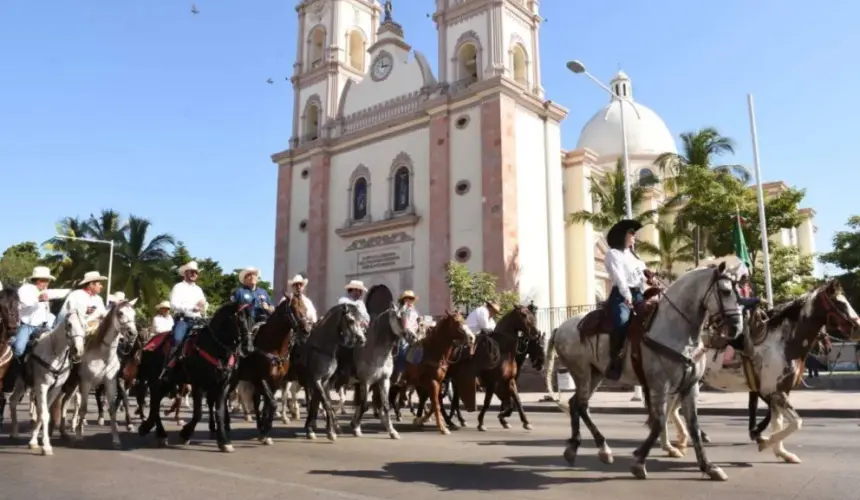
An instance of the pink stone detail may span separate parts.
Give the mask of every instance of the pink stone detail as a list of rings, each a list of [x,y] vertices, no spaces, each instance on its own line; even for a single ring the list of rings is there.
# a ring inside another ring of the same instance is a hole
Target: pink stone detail
[[[310,171],[309,213],[308,218],[308,248],[307,277],[309,281],[306,293],[322,313],[326,310],[327,296],[328,252],[329,220],[328,205],[330,197],[330,171],[331,159],[328,153],[318,153],[312,157]],[[290,270],[295,273],[302,270]]]
[[[518,259],[518,225],[517,214],[518,210],[515,129],[516,103],[505,95],[485,101],[481,107],[482,151],[482,195],[484,199],[483,210],[483,270],[497,276],[499,290],[515,290],[518,285],[519,264]]]
[[[451,186],[450,143],[449,139],[450,127],[450,116],[440,115],[431,118],[429,129],[429,237],[429,311],[433,314],[440,314],[450,307],[451,299],[445,276],[446,265],[451,259],[451,211],[450,206]]]
[[[292,164],[278,166],[276,214],[274,273],[273,280],[274,291],[276,297],[282,296],[288,277],[286,277],[289,254],[290,217],[292,186]]]

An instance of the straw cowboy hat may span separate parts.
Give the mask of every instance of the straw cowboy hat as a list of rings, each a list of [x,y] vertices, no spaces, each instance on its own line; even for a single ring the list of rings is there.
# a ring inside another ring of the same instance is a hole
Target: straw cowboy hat
[[[163,309],[171,309],[171,306],[169,301],[166,300],[161,302],[156,306],[156,311]]]
[[[348,291],[351,290],[360,290],[363,292],[367,292],[367,288],[365,286],[362,281],[355,280],[351,280],[350,282],[346,284],[344,288]]]
[[[85,285],[93,282],[102,281],[106,281],[107,277],[103,276],[97,271],[86,272],[82,279],[77,283],[77,287],[81,287]]]
[[[36,280],[55,280],[55,277],[51,275],[48,267],[38,266],[34,268],[32,274],[28,279],[31,281]]]
[[[178,274],[184,276],[186,272],[191,271],[199,272],[199,267],[197,261],[191,261],[183,265],[178,268]]]
[[[244,283],[245,279],[248,275],[255,275],[259,276],[260,272],[258,268],[252,267],[246,267],[241,270],[238,274],[239,281]]]
[[[308,279],[301,275],[302,274],[297,274],[292,278],[288,281],[288,285],[291,286],[297,283],[301,283],[306,286],[308,283]]]
[[[412,290],[406,290],[400,295],[399,300],[402,301],[405,299],[412,299],[412,300],[417,302],[418,298]]]
[[[115,293],[108,296],[108,301],[111,302],[118,303],[126,300],[126,296],[123,291],[119,291]]]
[[[497,314],[500,310],[500,306],[497,301],[489,300],[486,303],[487,308],[491,310]]]

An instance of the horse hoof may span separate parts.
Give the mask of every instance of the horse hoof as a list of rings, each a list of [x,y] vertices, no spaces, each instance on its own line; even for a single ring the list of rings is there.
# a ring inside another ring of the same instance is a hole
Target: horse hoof
[[[647,479],[647,471],[644,463],[635,463],[631,465],[631,474],[638,479]]]
[[[113,441],[112,444],[113,448],[117,450],[118,450],[122,449],[122,445],[120,441]]]
[[[760,452],[766,450],[769,446],[769,440],[766,438],[760,438],[757,442],[758,449]]]
[[[505,421],[501,421],[501,426],[502,424],[503,429],[510,429],[510,425],[509,423]]]
[[[177,426],[182,427],[185,425],[185,421],[183,420],[176,420],[175,422]]]
[[[313,431],[307,433],[307,439],[310,440],[314,440],[316,439],[316,435]]]
[[[269,437],[263,437],[265,438],[260,438],[260,443],[267,446],[270,446],[274,444],[273,439]]]
[[[327,439],[333,442],[337,441],[337,434],[334,432],[330,432],[328,433],[327,434]]]
[[[486,432],[486,428],[484,424],[479,424],[477,428],[478,431],[482,432]]]
[[[707,443],[705,444],[711,443],[711,439],[710,436],[705,433],[702,433],[701,438],[703,443]]]
[[[395,417],[395,421],[398,422],[402,422],[402,417],[400,415],[396,415]]]
[[[614,461],[614,457],[611,451],[601,449],[598,453],[599,460],[605,464],[612,464]]]
[[[564,451],[563,457],[569,466],[574,466],[576,461],[577,455],[577,450],[571,446],[567,446]]]
[[[357,427],[356,427],[354,428],[353,429],[353,433],[355,437],[362,437],[363,435],[363,433],[361,429]]]
[[[230,444],[219,444],[219,450],[222,452],[227,453],[231,453],[235,452],[235,451],[234,447]]]
[[[533,428],[530,423],[524,423],[523,426],[524,429],[527,430],[532,430]]]
[[[253,422],[253,417],[250,415],[246,415],[244,419],[245,419],[246,422]]]
[[[669,447],[664,449],[667,453],[667,456],[671,458],[681,458],[685,455],[677,448],[673,447]]]
[[[168,446],[168,442],[167,438],[159,438],[156,443],[158,448],[165,448]]]
[[[777,456],[786,463],[793,464],[801,464],[801,461],[798,456],[792,453],[786,452]]]
[[[42,456],[52,456],[54,455],[53,450],[51,447],[43,447],[41,452]]]
[[[717,481],[727,481],[728,477],[726,473],[718,466],[713,466],[706,472],[710,480]]]
[[[38,444],[38,443],[33,442],[29,442],[28,444],[28,448],[32,450],[36,450],[41,448],[40,447]]]
[[[105,420],[103,417],[99,417],[97,421],[97,425],[100,426],[104,426],[105,424]]]
[[[398,432],[396,431],[391,431],[389,434],[390,438],[394,440],[398,440],[401,438]]]
[[[450,430],[446,428],[440,428],[440,433],[443,435],[450,435]]]
[[[131,424],[130,424],[126,426],[127,432],[133,433],[136,429],[135,425]]]
[[[413,420],[413,425],[420,426],[418,427],[423,426],[424,421],[423,420],[423,419],[419,417],[415,417]]]
[[[187,440],[183,440],[181,444],[184,446],[187,446],[191,444],[191,439],[185,439]]]

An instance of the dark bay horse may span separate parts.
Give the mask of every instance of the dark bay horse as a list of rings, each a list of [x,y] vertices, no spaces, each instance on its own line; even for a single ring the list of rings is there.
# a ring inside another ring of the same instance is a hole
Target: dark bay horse
[[[260,442],[267,445],[274,444],[268,435],[271,430],[276,410],[275,391],[282,385],[290,367],[290,355],[296,341],[297,334],[304,334],[307,311],[304,303],[299,295],[294,295],[291,300],[283,300],[254,336],[254,350],[239,365],[237,376],[239,383],[239,397],[247,409],[253,408],[256,418]],[[262,398],[263,407],[261,412],[258,400]]]
[[[5,390],[3,386],[3,382],[9,369],[12,364],[13,354],[12,348],[8,342],[10,338],[14,336],[20,322],[19,309],[20,302],[18,298],[17,289],[9,288],[3,288],[0,292],[0,428],[2,428],[6,403]]]
[[[167,434],[163,426],[159,410],[161,401],[172,388],[188,384],[192,386],[193,409],[192,419],[180,430],[180,437],[184,443],[188,444],[196,426],[202,417],[202,403],[204,395],[215,404],[215,418],[218,447],[221,452],[234,452],[225,424],[227,399],[232,388],[231,382],[239,357],[253,350],[252,335],[253,321],[247,306],[231,302],[220,307],[205,326],[190,333],[181,347],[184,356],[174,360],[175,366],[168,366],[170,370],[162,381],[162,369],[167,354],[161,349],[146,350],[140,367],[138,379],[144,378],[151,393],[151,398],[148,418],[140,425],[139,434],[145,437],[155,426],[158,446],[166,446]]]

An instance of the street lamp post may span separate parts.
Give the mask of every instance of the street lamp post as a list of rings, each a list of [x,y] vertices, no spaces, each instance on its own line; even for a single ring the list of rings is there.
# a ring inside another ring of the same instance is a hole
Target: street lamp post
[[[572,72],[576,74],[582,74],[586,76],[606,92],[618,99],[620,108],[620,114],[624,170],[625,178],[625,193],[626,215],[629,220],[633,218],[630,176],[629,165],[629,155],[627,143],[627,139],[625,117],[623,101],[618,94],[587,71],[584,65],[579,61],[574,60],[567,63],[567,68]]]
[[[110,248],[108,276],[106,291],[106,296],[110,298],[111,288],[112,272],[114,248],[114,240],[102,240],[90,238],[59,235],[55,236],[61,239],[86,242],[91,243],[108,244]]]

